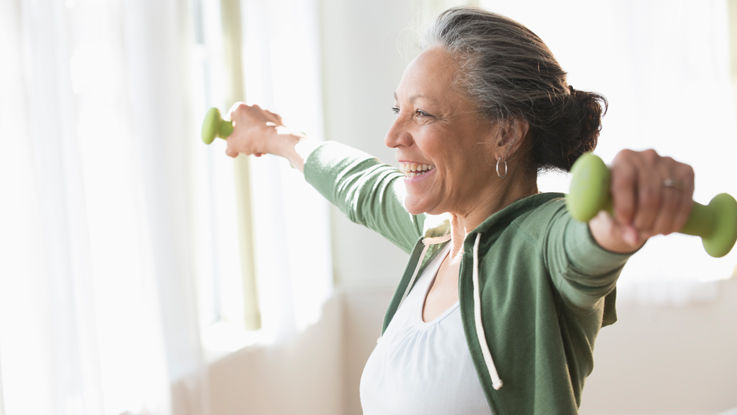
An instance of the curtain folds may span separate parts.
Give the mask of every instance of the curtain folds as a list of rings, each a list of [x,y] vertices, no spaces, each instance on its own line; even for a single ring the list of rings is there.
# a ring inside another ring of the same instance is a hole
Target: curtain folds
[[[330,255],[329,206],[315,190],[306,185],[301,174],[288,167],[288,163],[273,157],[264,157],[250,162],[250,181],[252,192],[253,226],[255,262],[264,336],[275,342],[287,341],[320,319],[324,303],[333,294],[332,260]],[[323,139],[322,81],[317,0],[276,0],[267,2],[247,0],[242,3],[243,65],[245,76],[245,101],[250,104],[258,104],[280,114],[288,127],[304,131],[310,138]]]
[[[206,148],[199,139],[201,117],[208,105],[227,106],[240,99],[279,111],[286,121],[320,139],[322,132],[317,3],[292,0],[272,2],[226,0],[222,2],[123,0],[8,0],[0,3],[0,177],[4,197],[0,207],[0,414],[132,414],[209,413],[211,408],[208,363],[223,350],[233,352],[257,338],[260,343],[293,341],[300,330],[319,320],[325,300],[333,293],[327,204],[281,161],[266,157],[254,163],[226,158],[221,140]],[[294,60],[301,64],[295,75]]]
[[[185,3],[174,1],[17,1],[3,2],[2,97],[3,188],[13,193],[1,210],[3,255],[0,265],[0,365],[5,411],[8,415],[25,413],[50,414],[170,414],[170,384],[173,379],[203,370],[191,259],[193,255],[188,166],[190,147],[182,144],[196,139],[189,84],[190,12]]]

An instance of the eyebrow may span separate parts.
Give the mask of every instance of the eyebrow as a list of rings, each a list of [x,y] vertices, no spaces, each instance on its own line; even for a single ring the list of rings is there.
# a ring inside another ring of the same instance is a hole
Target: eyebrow
[[[410,96],[409,101],[412,102],[417,99],[419,98],[423,98],[434,102],[438,102],[436,100],[428,96],[421,94],[417,94]],[[398,97],[396,91],[393,93],[394,99],[398,101]]]

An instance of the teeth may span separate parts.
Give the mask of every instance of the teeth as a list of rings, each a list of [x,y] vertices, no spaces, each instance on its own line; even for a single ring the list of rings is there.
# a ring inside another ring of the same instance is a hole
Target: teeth
[[[405,162],[401,162],[399,168],[400,166],[400,171],[409,177],[413,177],[422,174],[426,173],[434,168],[434,166],[430,164],[415,163]]]

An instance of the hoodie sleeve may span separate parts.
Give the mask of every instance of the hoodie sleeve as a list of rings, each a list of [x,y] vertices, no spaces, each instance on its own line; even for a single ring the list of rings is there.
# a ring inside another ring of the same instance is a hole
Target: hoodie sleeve
[[[607,297],[605,308],[604,324],[609,324],[617,318],[613,315],[608,317],[606,310],[613,309],[614,293],[617,281],[623,267],[631,254],[621,254],[612,252],[600,247],[591,234],[588,224],[576,221],[572,218],[562,203],[552,217],[546,234],[545,259],[555,286],[567,303],[581,309],[591,309],[603,298]]]
[[[424,215],[413,215],[406,211],[403,204],[403,187],[401,182],[402,174],[392,166],[381,163],[373,157],[358,150],[336,142],[324,142],[310,153],[305,161],[304,172],[305,179],[352,221],[365,226],[379,233],[406,252],[410,252],[423,231]]]

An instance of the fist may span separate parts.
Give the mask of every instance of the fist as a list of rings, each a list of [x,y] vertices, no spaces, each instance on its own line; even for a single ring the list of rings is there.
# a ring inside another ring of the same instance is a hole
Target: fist
[[[236,103],[232,108],[230,112],[230,118],[234,125],[233,133],[228,137],[227,141],[226,154],[231,157],[236,157],[240,154],[253,155],[260,156],[264,154],[273,152],[273,145],[274,139],[277,135],[277,127],[282,126],[282,120],[279,115],[267,110],[261,108],[257,105],[250,106],[243,103]]]
[[[592,232],[599,243],[605,248],[619,252],[630,252],[640,248],[649,237],[660,234],[666,235],[680,230],[685,224],[691,209],[694,186],[694,173],[691,166],[676,161],[669,157],[662,157],[653,150],[639,152],[624,150],[617,154],[610,167],[611,177],[611,192],[613,208],[613,217],[606,213],[601,213],[590,222]]]

